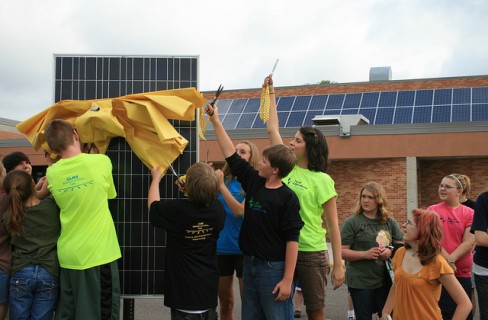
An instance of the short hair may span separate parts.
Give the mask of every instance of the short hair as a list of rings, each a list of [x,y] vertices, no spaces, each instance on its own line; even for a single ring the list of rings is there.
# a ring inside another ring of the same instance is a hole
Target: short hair
[[[441,220],[436,212],[430,210],[414,209],[412,213],[413,218],[418,230],[418,254],[421,264],[425,265],[433,261],[436,256],[441,253],[442,249],[441,241],[443,236]],[[410,247],[407,243],[405,247],[410,248]]]
[[[261,154],[269,161],[271,167],[279,169],[278,176],[281,178],[286,177],[293,169],[296,163],[296,159],[295,155],[290,147],[281,144],[277,144],[266,147]]]
[[[329,166],[329,161],[328,156],[329,152],[327,143],[325,137],[320,130],[314,127],[308,126],[302,126],[299,130],[303,137],[305,144],[305,148],[308,164],[308,169],[312,171],[320,171],[325,173]]]
[[[381,184],[373,181],[365,184],[361,189],[357,198],[356,199],[353,211],[353,213],[358,214],[362,213],[363,211],[361,204],[361,197],[364,190],[367,190],[372,193],[378,206],[377,211],[382,221],[385,222],[392,217],[392,213],[389,210],[389,205],[385,190]]]
[[[6,155],[2,160],[3,165],[6,171],[9,172],[13,170],[18,165],[24,161],[31,163],[30,162],[30,160],[28,156],[24,153],[19,151],[15,151]]]
[[[48,123],[44,129],[44,136],[51,150],[57,153],[60,153],[65,150],[74,143],[73,134],[75,129],[71,123],[65,120],[59,119],[54,119]]]
[[[207,164],[201,163],[196,163],[189,167],[186,173],[185,187],[190,201],[202,206],[208,206],[216,199],[219,189],[219,180],[213,168]]]

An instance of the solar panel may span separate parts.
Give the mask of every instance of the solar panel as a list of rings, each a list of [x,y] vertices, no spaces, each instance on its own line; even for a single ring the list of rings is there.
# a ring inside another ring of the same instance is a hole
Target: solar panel
[[[326,110],[335,109],[341,109],[345,96],[344,94],[337,94],[333,95],[330,95],[326,106]]]
[[[397,92],[381,92],[379,101],[378,106],[379,107],[393,107],[397,104],[396,103]]]
[[[362,94],[360,93],[356,93],[358,94],[347,94],[345,99],[343,108],[346,109],[358,109],[361,101]]]
[[[399,92],[398,93],[397,104],[395,105],[400,106],[412,106],[414,102],[415,96],[415,91],[401,91]]]
[[[416,92],[415,105],[416,106],[431,106],[433,101],[433,95],[434,91],[432,90],[419,90]]]
[[[136,156],[123,138],[113,138],[106,153],[112,161],[114,182],[117,192],[117,198],[109,201],[109,206],[113,216],[122,253],[119,263],[121,290],[123,295],[146,295],[163,294],[164,286],[164,258],[166,243],[165,233],[154,228],[148,223],[147,195],[150,179],[149,171]],[[82,100],[107,98],[149,91],[189,87],[197,87],[197,71],[198,57],[128,56],[80,56],[54,55],[55,79],[54,102],[64,99]],[[170,120],[170,122],[181,135],[189,141],[189,145],[173,165],[178,173],[183,174],[190,165],[198,161],[197,146],[197,122]],[[160,185],[162,199],[179,198],[179,192],[174,184],[175,178],[171,175],[165,175]]]
[[[298,127],[302,125],[313,125],[312,119],[317,115],[341,115],[360,114],[369,119],[370,125],[379,124],[398,124],[444,122],[477,121],[484,121],[486,114],[485,108],[488,104],[488,87],[477,87],[475,88],[466,88],[375,92],[324,95],[288,96],[278,97],[277,101],[280,126],[285,127]],[[253,117],[259,110],[259,98],[231,100],[233,99],[219,101],[220,114],[231,104],[237,108],[227,113],[240,114],[240,118],[232,117],[223,120],[232,122],[223,127],[240,129],[249,128],[263,128],[267,126],[257,117]],[[464,104],[460,101],[470,101]]]

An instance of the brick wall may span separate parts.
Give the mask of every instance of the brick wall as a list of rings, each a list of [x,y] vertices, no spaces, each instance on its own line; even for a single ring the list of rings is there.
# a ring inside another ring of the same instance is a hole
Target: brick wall
[[[340,226],[351,213],[356,199],[362,186],[369,181],[376,181],[384,186],[389,202],[391,211],[393,212],[395,218],[400,224],[404,222],[406,218],[406,207],[407,203],[406,194],[406,163],[403,157],[398,159],[380,159],[362,160],[340,161],[333,161],[328,172],[334,180],[336,189],[339,195],[337,201],[339,220]]]
[[[449,174],[454,173],[464,174],[471,178],[471,190],[469,198],[475,200],[479,193],[488,187],[488,158],[472,158],[470,159],[453,159],[431,160],[420,160],[418,165],[419,189],[419,207],[425,207],[440,202],[438,195],[438,187],[443,177]]]

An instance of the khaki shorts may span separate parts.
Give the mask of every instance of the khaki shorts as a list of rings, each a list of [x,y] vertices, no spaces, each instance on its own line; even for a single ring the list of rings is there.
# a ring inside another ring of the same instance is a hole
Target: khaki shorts
[[[298,252],[298,256],[295,273],[295,277],[300,281],[300,286],[302,290],[304,300],[304,304],[308,310],[319,310],[325,308],[325,301],[327,281],[327,276],[330,270],[329,265],[328,255],[327,251],[320,251],[316,252]]]

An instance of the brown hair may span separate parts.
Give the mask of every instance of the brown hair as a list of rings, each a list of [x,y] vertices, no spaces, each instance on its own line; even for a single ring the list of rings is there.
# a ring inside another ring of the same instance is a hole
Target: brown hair
[[[260,157],[258,148],[255,144],[247,140],[243,140],[237,143],[240,144],[246,144],[250,149],[250,154],[249,163],[253,168],[257,169],[258,167],[258,162]],[[222,169],[222,173],[223,171],[225,177],[227,177],[231,175],[230,168],[226,161],[223,168]]]
[[[280,178],[286,177],[290,173],[294,167],[296,163],[296,158],[291,148],[284,145],[278,144],[269,146],[264,149],[262,154],[269,162],[271,167],[279,169],[279,173],[278,174]]]
[[[25,213],[25,203],[31,196],[35,194],[34,185],[31,175],[22,170],[13,170],[8,173],[3,182],[3,186],[9,198],[8,215],[7,227],[12,235],[20,235],[24,231],[22,226]]]
[[[74,128],[72,124],[67,121],[60,119],[54,119],[47,124],[44,130],[44,136],[51,150],[57,153],[61,153],[62,151],[66,150],[68,146],[72,145],[74,143],[73,136]]]
[[[219,180],[213,168],[206,164],[202,163],[196,163],[189,167],[186,173],[186,178],[185,187],[190,201],[202,206],[208,206],[216,199],[219,189]]]
[[[385,190],[382,185],[376,182],[367,182],[361,189],[358,196],[355,201],[355,204],[353,209],[353,213],[357,214],[361,214],[363,211],[361,204],[361,198],[362,194],[365,189],[372,193],[376,202],[378,207],[376,212],[379,214],[381,221],[385,222],[392,217],[392,213],[388,210],[389,206],[388,201]]]

